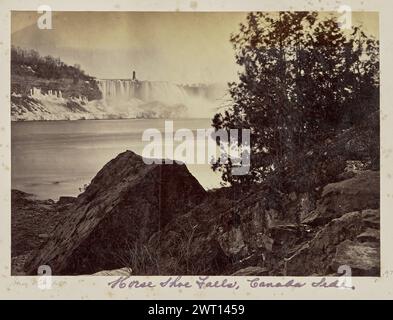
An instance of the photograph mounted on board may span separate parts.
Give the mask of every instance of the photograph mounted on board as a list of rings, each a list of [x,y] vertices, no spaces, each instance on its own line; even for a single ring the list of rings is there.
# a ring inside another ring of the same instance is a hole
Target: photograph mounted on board
[[[33,11],[11,11],[11,245],[12,275],[37,275],[43,267],[51,275],[223,275],[246,276],[335,276],[344,274],[380,277],[380,186],[379,17],[377,12],[319,12],[315,11],[245,12],[157,12],[63,11],[40,13]]]

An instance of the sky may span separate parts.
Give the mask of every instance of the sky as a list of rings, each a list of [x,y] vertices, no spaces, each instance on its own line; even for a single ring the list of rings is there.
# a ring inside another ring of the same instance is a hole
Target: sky
[[[12,45],[35,49],[43,55],[52,55],[71,65],[78,64],[89,74],[98,78],[109,79],[128,79],[135,69],[138,80],[167,81],[178,83],[203,83],[225,82],[237,80],[239,68],[235,62],[235,53],[229,40],[231,33],[238,32],[239,24],[245,20],[246,13],[242,12],[57,12],[53,13],[51,30],[40,30],[36,24],[40,14],[36,12],[12,11]],[[378,37],[378,15],[374,13],[352,13],[352,22],[363,24],[366,31]]]

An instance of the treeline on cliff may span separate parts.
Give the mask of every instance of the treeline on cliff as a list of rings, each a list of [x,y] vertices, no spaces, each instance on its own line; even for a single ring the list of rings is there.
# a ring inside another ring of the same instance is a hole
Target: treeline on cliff
[[[229,110],[215,115],[212,125],[217,129],[251,129],[251,143],[250,147],[251,163],[250,174],[243,176],[233,176],[231,162],[214,164],[213,169],[222,171],[223,180],[241,187],[263,182],[271,189],[270,195],[288,193],[292,191],[305,192],[316,190],[343,171],[348,160],[360,160],[365,166],[377,170],[379,166],[379,42],[360,26],[342,27],[335,16],[321,16],[316,12],[292,12],[266,13],[258,12],[248,14],[246,22],[240,25],[240,31],[230,38],[236,54],[236,61],[242,68],[238,81],[229,84],[233,104]],[[241,141],[238,147],[244,148]]]
[[[42,56],[36,51],[13,46],[11,48],[11,92],[23,95],[28,95],[30,91],[33,87],[41,89],[42,93],[46,93],[50,90],[55,91],[61,91],[64,97],[86,97],[88,100],[101,99],[101,93],[94,78],[88,75],[81,69],[79,65],[69,66],[58,58],[50,56]]]

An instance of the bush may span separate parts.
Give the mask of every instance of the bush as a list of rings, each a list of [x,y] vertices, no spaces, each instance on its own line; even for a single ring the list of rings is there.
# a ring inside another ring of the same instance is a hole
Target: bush
[[[239,33],[232,36],[231,40],[236,52],[236,61],[243,69],[239,76],[239,81],[229,85],[233,104],[227,111],[214,115],[213,126],[217,129],[242,129],[249,128],[251,132],[251,167],[250,174],[246,176],[232,176],[231,171],[231,162],[214,164],[212,169],[221,171],[224,180],[232,184],[247,184],[265,181],[275,181],[275,186],[285,192],[291,189],[312,189],[317,185],[332,178],[342,166],[340,160],[345,154],[336,152],[326,152],[330,141],[345,130],[362,126],[367,120],[369,116],[379,110],[379,42],[367,35],[358,27],[353,27],[351,34],[343,31],[334,17],[321,18],[316,12],[292,12],[264,13],[259,12],[248,14],[247,23],[241,25]],[[377,145],[371,153],[379,149],[379,141],[374,141]]]

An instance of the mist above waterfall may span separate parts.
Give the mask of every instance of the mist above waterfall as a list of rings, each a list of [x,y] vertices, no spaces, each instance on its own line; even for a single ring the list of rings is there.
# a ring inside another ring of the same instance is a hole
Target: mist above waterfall
[[[103,97],[103,102],[108,111],[114,114],[125,114],[129,117],[146,118],[187,118],[191,117],[196,118],[210,118],[221,107],[226,95],[226,84],[212,84],[208,85],[204,84],[183,85],[162,81],[142,81],[127,79],[103,79],[97,81]]]
[[[166,82],[129,80],[131,79],[113,79],[111,80],[97,80],[98,88],[101,92],[102,98],[89,101],[83,94],[78,97],[66,97],[61,90],[44,90],[39,86],[33,86],[27,95],[23,95],[16,92],[12,92],[11,106],[12,120],[68,120],[91,119],[119,119],[142,118],[147,119],[212,118],[216,112],[224,106],[228,97],[226,85],[222,84],[206,85],[202,84],[190,85],[183,85]]]

